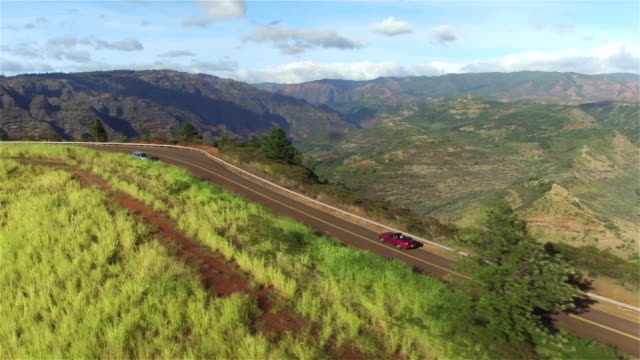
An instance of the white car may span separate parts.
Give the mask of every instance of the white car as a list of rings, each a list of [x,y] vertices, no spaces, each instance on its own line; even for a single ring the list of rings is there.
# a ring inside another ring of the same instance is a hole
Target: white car
[[[146,153],[145,152],[137,151],[132,153],[132,156],[139,159],[146,160],[150,159]]]

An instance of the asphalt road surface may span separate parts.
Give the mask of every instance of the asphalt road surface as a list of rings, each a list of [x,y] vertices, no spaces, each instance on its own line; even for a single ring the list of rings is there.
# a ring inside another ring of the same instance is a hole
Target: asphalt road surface
[[[452,276],[465,276],[453,270],[455,262],[421,248],[412,250],[399,250],[390,245],[378,242],[378,233],[352,222],[347,216],[338,217],[271,190],[258,181],[250,180],[229,171],[220,164],[201,153],[187,150],[155,147],[123,146],[98,147],[102,150],[130,153],[143,150],[152,156],[158,157],[160,161],[187,169],[196,175],[232,191],[251,201],[257,202],[274,211],[300,221],[322,233],[332,236],[349,245],[375,253],[383,257],[403,261],[418,271],[440,278],[448,274]],[[640,316],[633,321],[605,312],[587,308],[579,314],[560,314],[555,317],[557,325],[574,333],[594,339],[603,343],[613,345],[626,352],[635,356],[640,356]]]

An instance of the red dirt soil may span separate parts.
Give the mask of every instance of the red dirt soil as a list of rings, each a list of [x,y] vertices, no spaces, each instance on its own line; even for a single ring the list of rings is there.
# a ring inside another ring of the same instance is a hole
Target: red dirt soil
[[[507,109],[501,110],[491,119],[495,119],[494,120],[502,117],[505,115],[511,114],[512,113],[516,111],[516,109],[514,108],[511,108]]]
[[[112,189],[104,179],[73,167],[60,161],[36,160],[30,160],[29,163],[41,165],[73,173],[82,184],[93,186],[106,193],[122,207],[128,210],[141,220],[157,227],[156,237],[161,245],[167,248],[175,255],[198,272],[206,288],[213,294],[217,296],[228,296],[237,292],[245,293],[256,299],[263,314],[255,320],[253,326],[255,330],[267,334],[280,334],[288,331],[295,335],[302,333],[305,329],[313,329],[313,323],[287,310],[275,310],[271,300],[272,294],[269,288],[251,289],[249,279],[232,265],[228,263],[219,255],[215,255],[201,245],[191,240],[181,232],[168,220],[150,209],[138,200],[123,192]]]
[[[324,156],[316,158],[316,161],[320,161],[325,160],[336,158],[339,156],[335,155],[326,155],[328,156]]]
[[[586,127],[586,125],[584,124],[571,124],[563,127],[563,130],[568,131],[574,130],[578,130]]]
[[[249,280],[221,258],[213,255],[199,244],[189,239],[179,231],[167,220],[154,212],[138,200],[120,191],[114,191],[104,179],[65,164],[43,160],[35,160],[30,162],[62,170],[73,174],[83,184],[93,186],[106,193],[122,207],[134,214],[137,218],[157,227],[156,236],[160,243],[189,265],[196,269],[200,275],[206,288],[218,296],[227,296],[237,292],[250,292]]]

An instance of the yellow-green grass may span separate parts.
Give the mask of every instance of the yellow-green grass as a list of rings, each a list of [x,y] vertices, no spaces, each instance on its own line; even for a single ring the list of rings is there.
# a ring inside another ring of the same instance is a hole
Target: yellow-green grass
[[[300,354],[313,357],[314,352],[290,338],[277,343],[269,343],[263,335],[253,333],[250,322],[260,313],[255,300],[245,295],[235,295],[225,298],[214,298],[204,288],[194,272],[171,256],[151,238],[149,227],[137,222],[125,211],[112,204],[99,190],[83,187],[67,172],[25,165],[3,158],[0,162],[0,285],[2,292],[0,303],[0,358],[171,358],[182,357],[240,359],[257,358],[296,358]]]
[[[398,355],[408,358],[459,358],[534,357],[533,350],[492,343],[469,319],[470,300],[447,287],[444,283],[416,273],[405,265],[350,248],[318,234],[311,229],[196,178],[186,171],[154,162],[137,161],[126,155],[100,153],[83,148],[60,146],[11,146],[0,147],[0,157],[43,157],[64,159],[68,163],[103,177],[114,187],[139,199],[155,210],[169,214],[183,231],[196,240],[232,259],[259,284],[273,287],[284,305],[317,324],[315,335],[297,344],[303,353],[318,356],[341,346],[353,346],[364,353],[387,357]],[[617,355],[611,349],[586,342],[611,359]],[[574,351],[569,346],[553,353],[561,357]]]

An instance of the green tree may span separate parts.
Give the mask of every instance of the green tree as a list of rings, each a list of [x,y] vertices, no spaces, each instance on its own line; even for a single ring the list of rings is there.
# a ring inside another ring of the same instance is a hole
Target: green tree
[[[9,139],[9,137],[7,133],[2,129],[0,129],[0,141],[8,141]]]
[[[106,142],[108,141],[108,137],[105,129],[100,119],[96,119],[90,128],[90,132],[94,140],[100,142]]]
[[[260,138],[256,136],[250,136],[248,141],[247,144],[248,146],[256,148],[260,147]]]
[[[315,172],[317,167],[317,163],[316,159],[312,156],[305,156],[303,160],[303,166],[312,172]]]
[[[580,294],[569,282],[575,270],[558,255],[547,252],[544,246],[533,239],[528,232],[524,221],[520,220],[506,202],[502,202],[486,213],[482,223],[482,228],[459,236],[461,241],[474,249],[475,255],[467,258],[460,263],[460,268],[472,278],[464,282],[464,288],[475,298],[474,307],[475,320],[486,327],[489,333],[497,339],[505,342],[534,344],[544,341],[553,340],[552,329],[545,325],[543,315],[563,311],[574,307],[573,299]]]
[[[224,151],[227,145],[229,145],[232,141],[232,140],[228,132],[226,130],[221,137],[220,137],[216,143],[216,147],[221,151]]]
[[[269,158],[287,163],[288,164],[301,164],[301,154],[293,145],[289,139],[288,140],[284,130],[280,128],[275,128],[270,130],[267,134],[262,137],[260,144],[262,150]]]
[[[150,134],[150,130],[148,127],[144,126],[142,126],[139,131],[141,139],[145,141],[151,140],[150,139],[151,135]]]
[[[124,143],[128,141],[128,138],[124,132],[120,132],[119,135],[118,141]]]
[[[202,138],[199,134],[198,130],[189,122],[184,122],[181,126],[181,128],[179,132],[179,136],[184,140],[190,140],[198,138]]]

